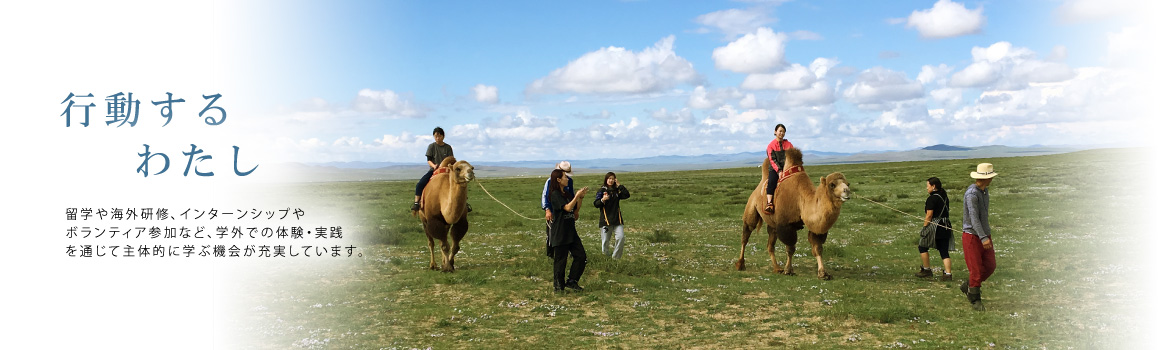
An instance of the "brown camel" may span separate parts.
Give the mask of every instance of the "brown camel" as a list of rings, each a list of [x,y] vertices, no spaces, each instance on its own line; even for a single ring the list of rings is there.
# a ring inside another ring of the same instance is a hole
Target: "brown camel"
[[[454,272],[454,258],[459,250],[459,243],[468,231],[467,208],[467,182],[474,180],[474,167],[466,161],[456,161],[454,157],[446,157],[423,191],[420,210],[411,213],[420,217],[428,240],[428,245],[431,255],[429,268],[433,270],[437,269],[434,251],[434,240],[438,239],[441,243],[442,261],[442,272]]]
[[[767,250],[771,258],[774,272],[794,276],[792,261],[798,239],[797,231],[806,226],[809,232],[808,239],[811,244],[813,256],[817,259],[818,277],[827,280],[833,278],[825,270],[821,257],[824,243],[830,230],[838,218],[842,204],[851,197],[849,184],[843,174],[835,172],[820,178],[819,184],[815,189],[811,181],[802,168],[802,152],[797,149],[787,149],[786,154],[786,164],[784,178],[775,191],[775,214],[769,214],[763,211],[766,199],[765,188],[767,181],[778,181],[767,176],[770,164],[768,158],[762,164],[762,180],[750,196],[743,213],[743,231],[741,256],[734,266],[739,270],[745,270],[745,248],[753,231],[764,221],[768,235]],[[779,240],[786,245],[787,254],[784,269],[778,263],[775,253],[775,240]]]

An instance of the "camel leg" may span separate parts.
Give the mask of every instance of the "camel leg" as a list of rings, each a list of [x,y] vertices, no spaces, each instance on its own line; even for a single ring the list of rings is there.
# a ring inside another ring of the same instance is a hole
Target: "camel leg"
[[[786,245],[787,255],[784,272],[785,275],[796,275],[793,268],[793,262],[792,264],[793,256],[796,251],[796,244],[798,239],[796,230],[792,230],[786,227],[778,228],[778,238]]]
[[[450,272],[454,272],[455,268],[455,257],[460,249],[460,242],[464,236],[465,236],[469,226],[466,217],[465,217],[451,227],[450,233],[451,249],[448,259],[448,264]]]
[[[434,246],[434,241],[437,240],[445,244],[447,227],[441,220],[428,220],[424,222],[424,229],[428,238],[428,245],[431,256],[429,266],[430,270],[437,270],[439,267],[436,262]],[[445,257],[442,261],[445,263]]]
[[[441,241],[441,245],[442,261],[443,265],[441,271],[444,272],[450,272],[452,271],[449,260],[450,255],[451,245],[446,238]]]
[[[742,242],[740,256],[735,264],[735,268],[739,271],[743,271],[745,268],[745,250],[752,232],[757,226],[760,221],[751,219],[751,215],[747,212],[743,217],[743,223]]]
[[[822,259],[823,245],[828,237],[828,233],[816,234],[811,232],[809,235],[809,240],[811,244],[813,254],[817,261],[818,275],[819,279],[828,280],[832,279],[832,276],[825,271]]]
[[[783,273],[784,269],[779,264],[775,254],[777,237],[776,230],[772,227],[767,225],[765,226],[768,238],[767,241],[767,251],[770,257],[773,270],[774,273],[779,274]]]
[[[430,254],[429,266],[427,267],[432,270],[438,269],[435,261],[434,246],[434,240],[432,234],[431,228],[427,221],[423,218],[422,224],[426,236],[428,240],[428,246]]]
[[[437,268],[434,251],[434,240],[428,232],[427,236],[430,255],[429,269],[436,270]]]

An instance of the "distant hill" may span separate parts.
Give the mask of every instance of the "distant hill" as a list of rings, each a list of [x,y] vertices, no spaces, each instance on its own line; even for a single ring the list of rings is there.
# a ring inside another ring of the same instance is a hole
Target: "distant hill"
[[[967,151],[972,150],[971,148],[941,144],[930,146],[922,148],[922,150],[939,151]]]
[[[939,144],[912,150],[900,151],[874,151],[850,153],[803,151],[803,161],[807,164],[837,164],[895,162],[952,159],[991,158],[1055,154],[1079,151],[1087,148],[1072,146],[1011,147],[998,145],[975,147],[967,147]],[[760,166],[765,152],[744,152],[732,154],[706,154],[694,156],[659,156],[630,159],[618,159],[608,158],[584,160],[571,160],[575,172],[582,174],[615,172],[683,171]],[[302,182],[417,180],[427,169],[426,164],[409,164],[385,162],[331,162],[310,164],[294,163],[272,164],[270,171],[286,175],[287,181]],[[481,178],[496,177],[545,176],[554,166],[556,161],[541,160],[537,161],[474,162],[476,176]]]

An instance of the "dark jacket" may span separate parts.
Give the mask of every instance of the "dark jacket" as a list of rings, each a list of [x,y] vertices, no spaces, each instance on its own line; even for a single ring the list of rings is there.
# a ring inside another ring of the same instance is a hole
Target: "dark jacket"
[[[596,192],[595,199],[593,203],[594,207],[599,208],[601,212],[599,220],[599,226],[602,227],[612,225],[623,225],[623,219],[620,208],[619,201],[630,197],[630,193],[625,186],[621,185],[615,189],[611,189],[606,186],[601,187],[601,189]],[[607,192],[611,196],[607,201],[602,201],[603,195]]]
[[[549,196],[550,200],[550,209],[552,212],[553,220],[549,222],[548,243],[548,247],[555,247],[569,244],[580,239],[575,226],[575,220],[574,211],[566,211],[564,208],[570,200],[566,199],[565,195],[558,191],[552,191]]]

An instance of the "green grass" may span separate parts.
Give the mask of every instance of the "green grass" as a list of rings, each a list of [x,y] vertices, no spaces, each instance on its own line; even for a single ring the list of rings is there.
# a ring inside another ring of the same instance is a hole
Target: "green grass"
[[[1100,150],[1048,156],[988,159],[1000,174],[992,188],[991,220],[996,240],[998,268],[983,289],[988,312],[973,312],[956,286],[967,276],[960,252],[952,252],[954,282],[914,279],[919,260],[915,246],[920,222],[857,198],[846,203],[826,245],[823,259],[834,280],[818,280],[803,229],[794,261],[797,276],[773,275],[765,248],[764,229],[757,230],[747,248],[747,271],[732,268],[740,251],[741,209],[760,177],[757,168],[617,174],[633,195],[623,203],[627,240],[624,257],[616,261],[601,255],[596,210],[586,202],[577,225],[590,258],[581,293],[552,294],[550,261],[544,254],[544,222],[520,218],[489,198],[474,184],[470,184],[471,228],[462,245],[455,274],[429,271],[426,240],[417,220],[407,213],[414,182],[366,182],[293,185],[283,191],[345,214],[347,240],[363,248],[364,258],[328,260],[329,264],[278,263],[247,279],[232,326],[239,335],[240,348],[379,348],[394,349],[594,347],[599,348],[870,348],[1068,348],[1125,348],[1147,331],[1131,322],[1135,299],[1145,296],[1131,281],[1135,265],[1124,257],[1146,251],[1133,245],[1136,229],[1131,221],[1101,219],[1109,213],[1127,212],[1146,195],[1119,187],[1134,178],[1138,159],[1124,150]],[[971,182],[967,175],[980,160],[939,161],[816,166],[806,166],[812,180],[830,172],[843,171],[855,193],[915,215],[922,214],[926,178],[938,175],[951,196],[951,221],[960,228],[963,189]],[[527,217],[542,218],[538,200],[545,179],[541,178],[480,179],[491,193]],[[576,185],[597,187],[601,174],[576,176]],[[778,258],[784,262],[784,245],[777,245]]]

